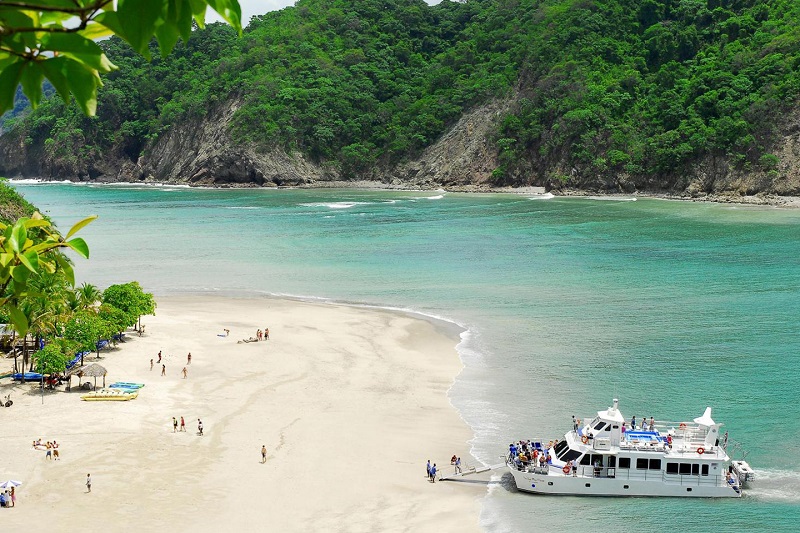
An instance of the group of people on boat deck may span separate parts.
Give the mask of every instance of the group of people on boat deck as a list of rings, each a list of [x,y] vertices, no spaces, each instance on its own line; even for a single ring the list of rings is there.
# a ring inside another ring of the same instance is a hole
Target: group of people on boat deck
[[[655,424],[654,417],[650,416],[649,424],[646,417],[642,417],[640,429],[643,431],[655,431]],[[631,420],[631,430],[637,430],[636,422],[636,418],[634,415]],[[622,429],[623,433],[625,430],[625,424],[623,421]]]
[[[509,444],[509,458],[519,470],[529,465],[542,467],[551,464],[551,457],[548,450],[558,442],[558,440],[549,442],[547,447],[543,450],[538,449],[530,440],[521,440],[516,443]]]

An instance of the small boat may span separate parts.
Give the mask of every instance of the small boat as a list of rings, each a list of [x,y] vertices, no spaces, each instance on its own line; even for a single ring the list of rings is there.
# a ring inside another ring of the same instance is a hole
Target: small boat
[[[138,396],[138,391],[128,391],[121,389],[115,389],[110,388],[106,389],[102,389],[82,395],[81,399],[85,401],[128,401],[134,399]]]
[[[24,374],[20,373],[16,373],[12,375],[12,379],[16,381],[27,381],[25,382],[34,381],[42,381],[43,375],[39,373],[31,372],[25,372]]]
[[[691,422],[642,421],[642,426],[628,428],[619,409],[618,400],[614,398],[612,407],[598,413],[582,425],[576,421],[572,430],[568,431],[561,440],[546,442],[540,439],[511,444],[505,462],[519,490],[538,494],[604,496],[643,496],[739,498],[747,485],[755,480],[755,474],[745,460],[731,460],[727,451],[739,446],[729,442],[727,432],[721,437],[719,430],[721,426],[711,418],[711,407],[706,408],[704,414]]]

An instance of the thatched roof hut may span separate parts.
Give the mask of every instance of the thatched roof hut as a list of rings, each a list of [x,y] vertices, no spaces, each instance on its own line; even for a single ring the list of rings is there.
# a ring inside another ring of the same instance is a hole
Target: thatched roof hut
[[[77,365],[71,369],[65,375],[70,378],[70,390],[71,388],[71,379],[73,375],[77,376],[79,380],[84,377],[94,377],[94,385],[96,389],[96,381],[97,377],[103,377],[103,387],[105,387],[105,378],[107,371],[103,366],[96,363],[93,363],[88,365],[79,367]]]

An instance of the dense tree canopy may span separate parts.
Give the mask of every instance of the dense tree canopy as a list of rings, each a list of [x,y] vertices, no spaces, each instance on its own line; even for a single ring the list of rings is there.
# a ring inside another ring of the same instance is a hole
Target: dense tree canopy
[[[513,93],[521,96],[504,118],[494,140],[502,156],[494,175],[499,183],[538,168],[555,168],[558,161],[586,173],[626,173],[655,176],[679,170],[704,154],[721,154],[741,166],[772,170],[779,161],[769,151],[781,113],[796,104],[800,88],[800,3],[790,0],[722,2],[711,0],[477,0],[428,5],[421,0],[301,0],[293,7],[254,18],[239,40],[231,27],[218,23],[194,32],[168,56],[147,61],[117,37],[99,44],[118,70],[110,73],[100,94],[96,120],[86,119],[79,109],[52,98],[17,122],[12,133],[29,145],[41,146],[47,158],[86,162],[113,151],[135,162],[162,133],[176,123],[203,117],[225,101],[239,101],[232,123],[233,138],[240,143],[298,151],[319,162],[339,168],[345,177],[363,177],[382,164],[405,160],[433,142],[470,107]]]

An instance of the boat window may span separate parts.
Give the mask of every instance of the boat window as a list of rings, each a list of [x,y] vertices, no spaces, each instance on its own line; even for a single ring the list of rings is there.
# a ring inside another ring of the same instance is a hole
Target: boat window
[[[692,475],[699,475],[699,469],[700,465],[698,464],[692,464]]]
[[[619,468],[622,468],[629,469],[631,463],[630,458],[625,457],[621,457],[619,460]]]
[[[659,459],[650,459],[649,462],[649,469],[652,470],[661,470],[661,460]]]
[[[666,473],[669,474],[678,474],[678,463],[676,463],[668,462],[666,466]]]
[[[703,476],[708,476],[709,472],[709,466],[708,464],[704,464],[702,465],[701,474]]]
[[[609,424],[605,429],[605,431],[609,432],[611,431],[611,427]]]
[[[590,461],[591,457],[590,454],[586,454],[581,458],[580,463],[580,464],[585,466],[590,465]]]
[[[592,454],[591,461],[592,459],[592,465],[596,465],[603,466],[604,463],[603,458],[604,460],[603,455],[597,454]]]
[[[608,459],[608,466],[614,468],[612,467],[616,467],[616,456],[609,456]]]
[[[556,455],[560,457],[560,454],[566,449],[568,449],[568,445],[566,440],[562,440],[557,443],[554,447],[554,451]]]
[[[592,428],[598,431],[602,430],[606,425],[606,423],[601,421],[602,422],[600,422],[594,426]]]
[[[648,459],[644,458],[637,458],[636,468],[639,469],[647,470],[649,465],[648,463]]]
[[[691,464],[685,463],[680,463],[679,468],[679,474],[682,475],[689,475],[691,472]]]
[[[576,459],[581,456],[581,452],[575,450],[570,449],[560,457],[560,459],[566,462],[568,462]]]

